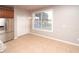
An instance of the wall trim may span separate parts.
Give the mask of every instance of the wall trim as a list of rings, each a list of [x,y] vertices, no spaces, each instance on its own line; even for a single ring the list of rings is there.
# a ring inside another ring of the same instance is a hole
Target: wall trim
[[[35,35],[42,37],[43,37],[54,40],[59,41],[63,43],[70,44],[71,45],[78,46],[79,48],[79,44],[78,44],[71,42],[63,40],[62,40],[52,37],[40,34],[34,33],[29,33]]]
[[[14,37],[14,39],[17,39],[19,37]]]
[[[26,35],[30,34],[30,32],[19,36],[15,36],[14,39],[18,39],[18,38],[23,36]]]

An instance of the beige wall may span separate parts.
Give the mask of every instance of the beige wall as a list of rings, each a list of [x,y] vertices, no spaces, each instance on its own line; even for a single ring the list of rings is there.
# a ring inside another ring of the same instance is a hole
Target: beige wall
[[[53,30],[55,30],[51,33],[47,32],[37,31],[31,29],[32,34],[33,33],[36,33],[49,36],[57,38],[61,40],[69,41],[75,43],[79,43],[79,40],[77,40],[79,37],[79,6],[53,6],[52,8],[54,12],[54,20],[53,21],[54,25],[53,23],[54,27]]]

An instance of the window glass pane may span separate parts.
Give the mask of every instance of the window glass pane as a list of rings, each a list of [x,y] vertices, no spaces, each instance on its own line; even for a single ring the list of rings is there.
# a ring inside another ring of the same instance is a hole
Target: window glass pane
[[[35,14],[35,18],[34,23],[35,21],[34,26],[36,28],[41,28],[41,21],[40,23],[41,19],[41,13],[37,13]]]
[[[52,30],[52,26],[51,22],[52,18],[52,11],[45,11],[43,12],[42,13],[42,29],[51,30]]]
[[[34,28],[38,28],[38,22],[36,21],[34,21]]]
[[[35,19],[39,21],[41,21],[41,13],[36,13],[35,15]]]

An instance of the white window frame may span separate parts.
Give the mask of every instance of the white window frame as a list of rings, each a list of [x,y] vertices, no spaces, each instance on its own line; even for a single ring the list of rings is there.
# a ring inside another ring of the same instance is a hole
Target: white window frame
[[[49,32],[53,32],[53,9],[46,9],[48,10],[44,10],[33,12],[32,15],[32,29],[38,31],[42,31]],[[34,17],[36,13],[39,13],[44,11],[52,11],[52,19],[51,20],[52,30],[47,30],[43,29],[39,28],[41,29],[37,28],[34,28],[34,22],[35,18]]]

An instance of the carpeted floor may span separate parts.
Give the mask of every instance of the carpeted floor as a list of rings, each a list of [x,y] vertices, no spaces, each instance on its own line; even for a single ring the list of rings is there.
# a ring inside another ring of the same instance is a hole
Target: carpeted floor
[[[55,52],[62,52],[60,53],[65,52],[79,52],[79,47],[67,44],[57,41],[45,38],[34,35],[30,34],[26,35],[25,35],[21,37],[20,37],[17,39],[10,41],[6,43],[7,48],[5,52],[6,53],[28,53],[26,52],[35,53],[39,53],[37,52],[41,53],[40,52],[44,53],[48,52],[46,53],[52,52],[50,53]]]

